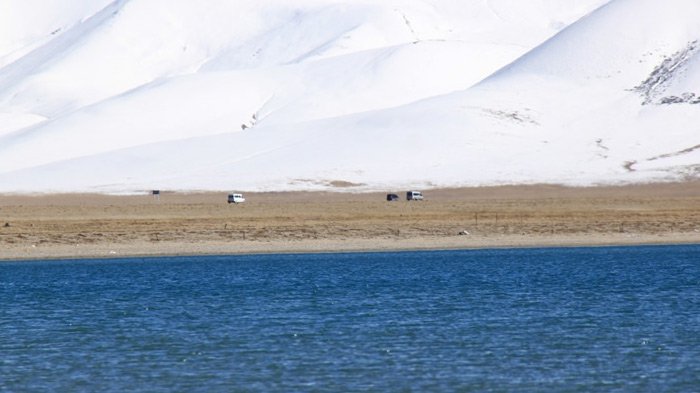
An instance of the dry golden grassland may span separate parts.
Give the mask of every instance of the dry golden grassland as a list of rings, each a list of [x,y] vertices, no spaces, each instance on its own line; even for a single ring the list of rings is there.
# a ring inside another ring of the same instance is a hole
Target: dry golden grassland
[[[192,194],[163,192],[158,199],[150,195],[116,196],[78,194],[27,196],[0,195],[0,259],[181,254],[218,254],[223,253],[463,248],[516,246],[634,244],[657,243],[700,243],[700,182],[609,187],[571,188],[556,186],[515,186],[426,190],[424,201],[406,201],[404,193],[397,191],[402,200],[387,203],[384,193],[326,193],[316,192],[244,193],[247,200],[244,204],[226,204],[226,192]]]

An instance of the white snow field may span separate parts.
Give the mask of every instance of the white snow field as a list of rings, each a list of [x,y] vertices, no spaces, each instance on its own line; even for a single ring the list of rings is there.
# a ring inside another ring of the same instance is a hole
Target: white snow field
[[[586,185],[686,180],[700,176],[700,0],[206,0],[4,0],[0,2],[0,192],[138,192],[146,190],[340,190],[349,191],[539,183]]]

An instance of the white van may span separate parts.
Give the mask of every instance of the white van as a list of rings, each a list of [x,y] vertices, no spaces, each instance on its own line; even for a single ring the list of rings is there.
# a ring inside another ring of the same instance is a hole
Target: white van
[[[408,191],[406,195],[406,199],[410,201],[411,200],[423,200],[424,198],[421,192],[419,191]]]
[[[228,203],[241,203],[245,202],[245,199],[242,194],[238,193],[233,193],[228,195]]]

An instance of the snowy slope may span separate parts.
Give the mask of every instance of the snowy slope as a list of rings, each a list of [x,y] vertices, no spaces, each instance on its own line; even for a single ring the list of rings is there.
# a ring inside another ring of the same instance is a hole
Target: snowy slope
[[[697,136],[700,55],[698,51],[700,4],[693,0],[641,0],[475,1],[425,0],[376,2],[339,0],[267,1],[212,1],[203,6],[191,1],[133,0],[112,2],[86,1],[29,31],[17,25],[0,44],[0,56],[7,64],[0,68],[0,191],[93,191],[116,192],[157,188],[178,189],[335,189],[342,184],[352,190],[538,182],[577,184],[667,180],[697,177],[700,160]],[[15,12],[31,13],[21,0],[10,0]]]
[[[698,49],[700,26],[695,22],[700,15],[700,3],[690,0],[672,0],[661,6],[654,0],[616,0],[563,31],[555,37],[481,83],[468,94],[482,103],[486,97],[513,103],[505,112],[526,108],[540,115],[532,119],[543,124],[533,128],[547,133],[549,139],[558,141],[557,150],[569,155],[577,150],[581,161],[579,179],[593,181],[695,178],[700,170],[699,131],[700,109],[695,98],[700,92],[700,55]]]

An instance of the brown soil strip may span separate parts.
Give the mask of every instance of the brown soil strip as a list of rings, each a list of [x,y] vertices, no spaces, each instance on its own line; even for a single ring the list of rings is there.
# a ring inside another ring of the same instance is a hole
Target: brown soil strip
[[[163,192],[157,200],[154,196],[112,196],[79,194],[26,196],[0,195],[0,260],[50,258],[254,253],[469,248],[633,244],[700,243],[700,182],[612,187],[572,188],[545,185],[426,190],[426,201],[386,202],[384,193],[353,194],[349,193],[294,192],[286,193],[245,193],[245,204],[226,204],[226,192],[191,194]],[[403,196],[398,190],[387,190]]]

